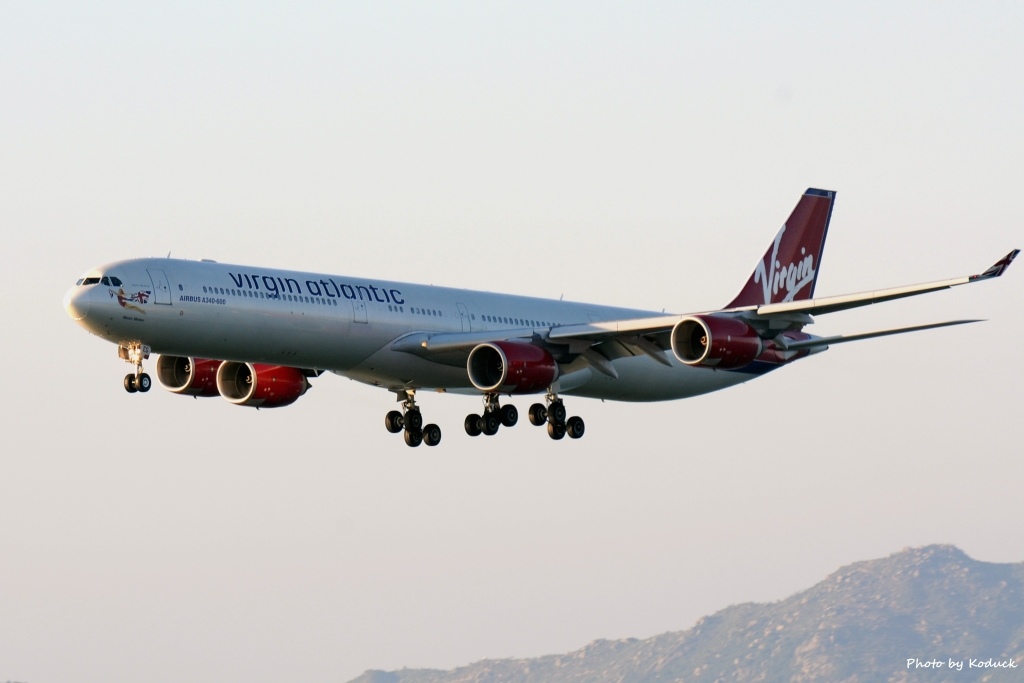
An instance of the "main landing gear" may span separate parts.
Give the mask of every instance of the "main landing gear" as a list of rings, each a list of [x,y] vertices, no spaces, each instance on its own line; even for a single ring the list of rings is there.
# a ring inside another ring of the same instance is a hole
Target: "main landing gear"
[[[562,400],[556,394],[548,393],[545,398],[547,407],[539,403],[533,404],[529,410],[529,418],[531,423],[536,426],[547,424],[547,431],[550,438],[554,440],[560,440],[567,434],[574,439],[580,439],[585,433],[585,424],[581,417],[575,416],[566,418],[567,413]]]
[[[581,417],[573,416],[566,419],[566,410],[562,401],[556,394],[550,393],[545,398],[548,406],[536,402],[529,408],[529,421],[536,426],[547,424],[548,435],[555,440],[559,440],[568,434],[573,439],[581,438],[585,431],[585,424]],[[483,415],[471,414],[466,417],[464,425],[466,433],[474,437],[482,434],[490,436],[496,434],[500,426],[513,427],[518,421],[518,410],[512,405],[499,406],[497,394],[484,395],[485,409]]]
[[[392,433],[397,433],[403,431],[406,444],[411,447],[416,447],[423,443],[431,447],[439,444],[441,440],[441,431],[437,424],[423,425],[423,419],[419,408],[415,402],[415,390],[406,390],[404,400],[398,395],[403,404],[403,413],[393,409],[385,417],[385,428]]]
[[[123,384],[125,389],[128,393],[140,392],[144,393],[149,391],[152,385],[152,381],[149,375],[143,371],[143,360],[148,359],[151,351],[150,347],[143,345],[139,342],[129,342],[119,345],[118,352],[119,358],[135,365],[135,372],[127,374],[124,378]]]
[[[484,411],[482,415],[471,414],[466,417],[464,427],[467,434],[474,437],[483,434],[489,436],[496,434],[501,426],[512,427],[517,424],[519,417],[518,411],[514,405],[508,404],[503,407],[499,405],[497,394],[490,393],[484,395]]]
[[[398,395],[404,410],[392,410],[385,415],[385,428],[392,433],[404,432],[405,443],[412,448],[424,443],[429,446],[437,446],[441,440],[441,429],[435,424],[423,425],[423,418],[415,400],[415,390],[406,390]],[[548,436],[559,441],[567,435],[575,440],[581,438],[585,431],[584,421],[578,416],[566,417],[566,410],[562,401],[555,393],[548,393],[545,398],[547,405],[536,403],[529,408],[529,421],[536,426],[547,425]],[[471,414],[466,417],[464,427],[467,434],[473,437],[481,435],[493,436],[502,427],[514,427],[519,421],[519,412],[513,404],[500,405],[498,394],[484,394],[484,410],[482,414]]]

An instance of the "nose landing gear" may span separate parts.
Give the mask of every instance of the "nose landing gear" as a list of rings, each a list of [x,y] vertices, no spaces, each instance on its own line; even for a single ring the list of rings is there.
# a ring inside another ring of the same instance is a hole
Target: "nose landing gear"
[[[124,378],[123,384],[125,389],[128,393],[140,392],[144,393],[149,391],[152,385],[152,381],[149,375],[143,371],[143,360],[150,358],[151,348],[138,342],[127,342],[119,345],[118,352],[119,358],[133,364],[136,372],[127,374]]]
[[[399,393],[399,400],[402,400],[404,413],[396,410],[389,411],[385,417],[385,427],[391,433],[397,433],[403,431],[406,444],[411,447],[416,447],[423,443],[431,447],[439,444],[441,440],[441,431],[437,424],[423,425],[423,419],[419,408],[415,402],[415,390],[406,390],[404,401]]]

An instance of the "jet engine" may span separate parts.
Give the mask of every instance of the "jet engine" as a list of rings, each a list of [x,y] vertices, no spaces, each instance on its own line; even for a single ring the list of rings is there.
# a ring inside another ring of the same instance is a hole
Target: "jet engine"
[[[239,405],[267,408],[286,406],[296,401],[310,386],[306,377],[301,370],[292,367],[284,366],[225,361],[218,368],[216,378],[216,385],[220,395],[230,402]]]
[[[217,372],[222,361],[188,357],[181,357],[161,355],[157,361],[156,369],[157,379],[164,388],[172,392],[184,395],[209,397],[219,395],[216,382]]]
[[[710,315],[699,315],[685,318],[676,324],[671,333],[671,347],[678,360],[684,364],[723,369],[732,369],[744,367],[753,361],[762,351],[763,343],[757,332],[742,320],[730,317]]]
[[[546,390],[558,375],[558,364],[548,351],[528,343],[503,341],[497,341],[478,345],[470,353],[467,363],[468,376],[473,385],[482,392],[492,393],[523,394],[536,393]]]

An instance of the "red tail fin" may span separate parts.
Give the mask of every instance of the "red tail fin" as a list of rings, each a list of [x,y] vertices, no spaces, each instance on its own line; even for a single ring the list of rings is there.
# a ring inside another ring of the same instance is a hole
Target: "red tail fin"
[[[836,192],[810,188],[806,191],[768,249],[744,287],[736,297],[726,308],[763,305],[812,298]]]

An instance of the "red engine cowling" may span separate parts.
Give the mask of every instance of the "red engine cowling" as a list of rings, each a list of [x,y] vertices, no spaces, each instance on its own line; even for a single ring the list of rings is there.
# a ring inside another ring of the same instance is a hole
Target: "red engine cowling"
[[[684,364],[725,369],[742,368],[752,362],[762,351],[763,342],[756,332],[742,320],[725,316],[703,315],[684,318],[674,326],[671,336],[671,346],[676,357]]]
[[[286,406],[296,401],[310,387],[306,377],[300,370],[293,367],[225,361],[220,366],[217,372],[216,384],[220,395],[230,402],[239,405],[267,408]]]
[[[156,372],[158,381],[167,390],[184,395],[208,397],[219,395],[216,382],[217,372],[222,361],[187,357],[179,357],[162,355],[157,359]]]
[[[476,388],[484,392],[526,394],[545,391],[558,376],[558,364],[548,351],[528,343],[501,341],[479,344],[470,353],[467,364],[468,377]]]

